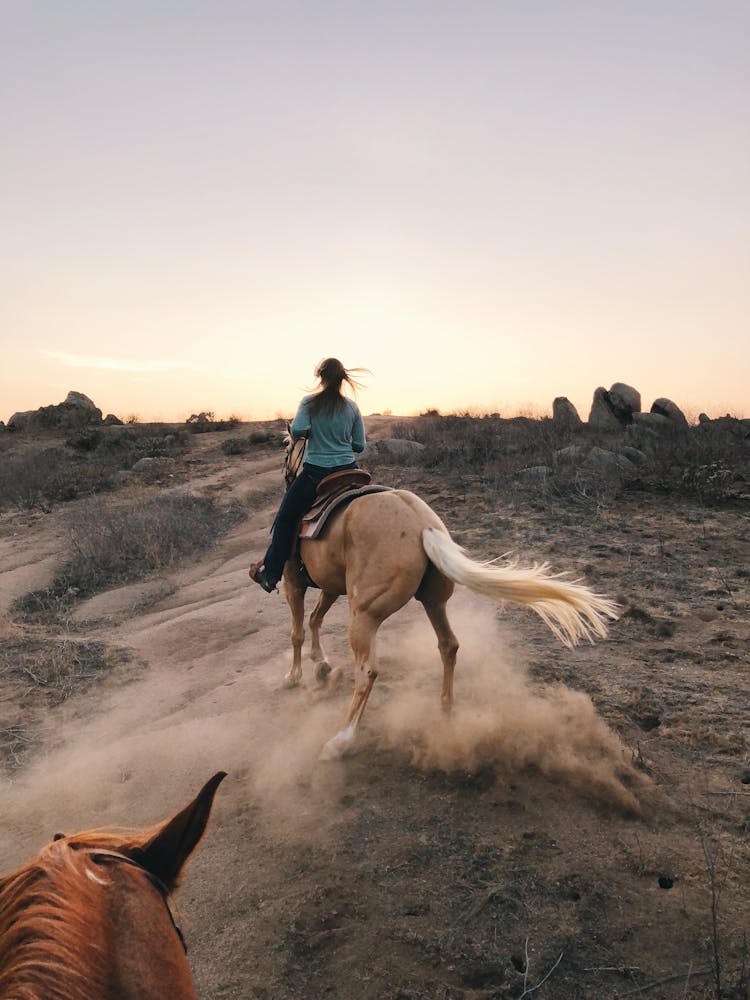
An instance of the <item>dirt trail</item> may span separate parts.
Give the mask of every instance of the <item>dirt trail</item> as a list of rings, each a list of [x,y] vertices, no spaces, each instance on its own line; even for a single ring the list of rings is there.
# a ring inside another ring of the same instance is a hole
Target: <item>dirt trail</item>
[[[276,502],[278,458],[205,459],[189,486],[251,501],[252,514],[202,557],[158,578],[96,596],[75,610],[75,626],[89,638],[135,651],[136,662],[51,714],[44,756],[0,780],[0,871],[20,863],[57,829],[150,823],[184,803],[214,770],[228,770],[205,841],[177,897],[200,994],[203,998],[420,998],[518,997],[523,989],[524,948],[528,946],[528,986],[542,978],[562,951],[564,959],[537,997],[611,997],[694,964],[693,997],[708,996],[707,899],[697,821],[721,836],[749,818],[746,800],[703,798],[687,824],[676,799],[702,772],[704,787],[728,792],[731,771],[687,757],[684,744],[658,743],[659,729],[648,736],[621,712],[623,678],[637,682],[658,639],[634,634],[632,620],[614,627],[612,641],[568,653],[526,612],[497,613],[489,603],[460,591],[449,606],[462,646],[456,680],[458,708],[451,723],[438,716],[440,668],[434,636],[415,601],[381,629],[381,673],[365,718],[359,753],[343,762],[320,764],[316,753],[342,720],[350,696],[349,682],[330,696],[315,691],[306,662],[307,687],[290,693],[280,686],[289,661],[288,610],[282,595],[267,595],[247,581],[247,563],[263,551]],[[0,599],[7,630],[11,599],[49,580],[64,545],[63,511],[0,534]],[[735,954],[747,899],[740,888],[749,860],[738,852],[727,875],[723,916],[727,958]],[[344,600],[326,618],[325,646],[336,664],[349,664]],[[587,555],[563,525],[556,536],[575,570]],[[632,766],[636,746],[648,759],[660,790]],[[677,876],[679,888],[669,893],[658,886],[660,876]],[[748,636],[746,610],[732,627],[739,638]],[[683,996],[666,984],[650,996]],[[627,812],[638,801],[646,805],[641,819]]]

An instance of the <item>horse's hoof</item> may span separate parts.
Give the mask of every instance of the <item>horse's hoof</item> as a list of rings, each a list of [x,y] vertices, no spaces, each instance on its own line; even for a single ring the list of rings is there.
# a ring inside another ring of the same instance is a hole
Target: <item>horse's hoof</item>
[[[338,733],[324,745],[318,758],[323,761],[330,761],[340,759],[351,747],[354,740],[355,730],[353,726],[348,726]]]
[[[283,678],[282,687],[287,690],[299,687],[301,682],[301,678],[293,675],[290,673]]]
[[[322,685],[326,685],[332,672],[332,669],[329,663],[325,659],[316,665],[315,670],[315,678],[318,683]]]

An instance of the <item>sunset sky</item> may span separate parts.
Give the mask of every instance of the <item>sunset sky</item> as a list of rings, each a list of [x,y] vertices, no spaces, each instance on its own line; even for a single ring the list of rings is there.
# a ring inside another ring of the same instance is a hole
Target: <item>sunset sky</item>
[[[202,409],[256,420],[290,412],[313,383],[313,365],[328,354],[372,372],[359,399],[364,412],[416,413],[425,408],[547,412],[555,395],[567,395],[586,417],[594,389],[621,380],[640,389],[646,410],[656,396],[668,396],[689,412],[750,414],[750,4],[745,0],[224,0],[0,0],[1,214],[0,417],[62,400],[71,388],[88,394],[105,412],[176,421]]]

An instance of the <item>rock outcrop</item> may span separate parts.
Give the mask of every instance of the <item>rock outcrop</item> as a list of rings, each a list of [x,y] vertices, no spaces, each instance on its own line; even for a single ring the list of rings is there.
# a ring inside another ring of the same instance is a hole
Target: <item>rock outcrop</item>
[[[66,430],[94,425],[102,424],[102,411],[83,393],[70,391],[62,403],[48,405],[32,411],[24,411],[13,414],[8,422],[8,428],[16,432],[20,431],[60,429]]]
[[[673,429],[682,430],[687,430],[688,426],[687,420],[683,412],[674,402],[667,398],[660,398],[655,400],[651,407],[651,413],[665,417],[669,422]]]
[[[577,430],[584,426],[576,408],[567,397],[557,397],[553,402],[553,423],[562,430]]]
[[[595,390],[589,415],[588,421],[590,428],[600,431],[620,431],[623,425],[616,415],[609,393],[605,388],[600,387]]]
[[[620,422],[626,425],[631,422],[634,414],[641,411],[641,395],[635,388],[619,382],[612,385],[609,391],[609,400],[614,413]]]

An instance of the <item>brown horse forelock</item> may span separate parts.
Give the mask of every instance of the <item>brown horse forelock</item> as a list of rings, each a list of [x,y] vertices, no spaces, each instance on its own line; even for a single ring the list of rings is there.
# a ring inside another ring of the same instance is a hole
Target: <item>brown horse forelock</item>
[[[47,1000],[89,1000],[93,996],[106,996],[110,970],[107,945],[107,917],[103,905],[102,886],[110,883],[88,852],[98,849],[123,851],[139,847],[148,840],[148,832],[139,832],[131,837],[93,831],[50,843],[28,864],[0,880],[0,997],[43,997]]]

